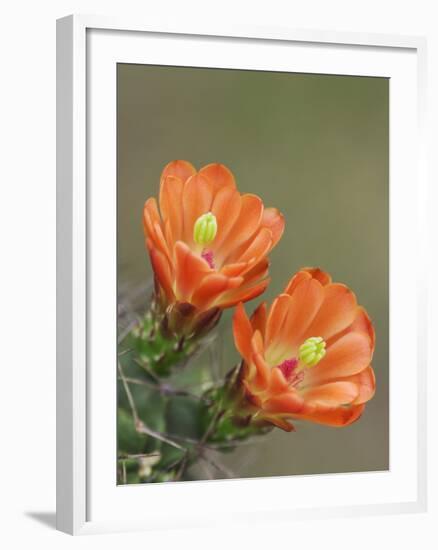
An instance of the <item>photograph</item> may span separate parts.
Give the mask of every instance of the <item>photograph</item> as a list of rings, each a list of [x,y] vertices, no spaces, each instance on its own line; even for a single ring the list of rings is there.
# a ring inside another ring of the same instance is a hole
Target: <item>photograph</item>
[[[117,63],[117,364],[109,366],[117,380],[117,485],[389,471],[389,78],[360,76]]]
[[[304,550],[378,550],[387,539],[398,550],[437,549],[438,487],[434,466],[438,461],[435,336],[438,332],[437,238],[438,173],[435,130],[438,120],[438,48],[436,3],[346,2],[237,1],[205,4],[199,0],[146,2],[20,0],[3,5],[4,78],[1,124],[4,134],[2,217],[4,241],[3,328],[3,474],[0,549],[94,550],[101,540],[107,550],[206,550],[270,550],[304,546]]]

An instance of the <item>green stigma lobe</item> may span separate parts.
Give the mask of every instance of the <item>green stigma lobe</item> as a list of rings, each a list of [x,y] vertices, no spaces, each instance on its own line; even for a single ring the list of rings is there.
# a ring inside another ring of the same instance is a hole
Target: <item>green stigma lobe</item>
[[[202,215],[196,220],[194,225],[193,238],[196,244],[204,246],[212,243],[216,236],[218,227],[216,217],[210,212]]]
[[[326,343],[322,337],[311,337],[306,340],[299,348],[299,358],[302,363],[306,366],[310,368],[318,364],[321,359],[325,356],[326,352]]]

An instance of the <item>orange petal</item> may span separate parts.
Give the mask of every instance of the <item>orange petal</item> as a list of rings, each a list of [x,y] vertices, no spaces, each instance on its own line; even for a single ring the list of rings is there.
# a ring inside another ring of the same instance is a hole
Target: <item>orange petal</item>
[[[221,245],[228,236],[232,228],[238,219],[241,209],[241,197],[239,192],[233,187],[228,186],[222,188],[215,194],[211,209],[212,213],[215,215],[217,224],[217,233],[215,239],[212,244],[212,248],[216,252],[220,249]]]
[[[295,290],[299,284],[303,281],[308,280],[312,277],[309,273],[303,271],[299,271],[292,277],[286,286],[285,290],[283,291],[285,295],[286,294],[292,295]]]
[[[165,238],[163,234],[161,219],[159,215],[156,202],[154,198],[148,200],[145,204],[143,214],[143,219],[145,235],[153,242],[154,247],[162,251],[171,262],[170,252]]]
[[[307,420],[316,423],[336,427],[342,427],[351,424],[359,419],[363,412],[365,406],[363,405],[353,405],[346,407],[341,406],[339,407],[317,407],[314,411],[304,414],[299,414],[293,417],[297,419]]]
[[[308,329],[303,339],[314,336],[320,336],[327,340],[332,336],[348,327],[353,321],[355,317],[357,309],[357,304],[355,295],[347,286],[338,283],[334,283],[324,287],[324,299],[320,309],[314,320]]]
[[[174,160],[167,164],[164,168],[161,175],[160,182],[161,184],[167,176],[173,176],[180,179],[184,183],[188,178],[196,173],[196,169],[194,168],[192,164],[187,161],[181,160]]]
[[[279,368],[276,367],[271,370],[271,377],[269,391],[271,395],[281,393],[287,392],[288,388],[288,384],[283,374]]]
[[[239,257],[239,262],[245,262],[258,261],[262,257],[267,255],[272,247],[273,242],[272,239],[272,235],[270,230],[266,228],[261,228],[258,232],[253,240],[248,246],[245,252]]]
[[[234,341],[237,349],[243,358],[249,363],[251,362],[252,353],[251,344],[251,340],[253,336],[253,330],[250,322],[246,314],[243,304],[239,303],[236,308],[233,318],[233,329]]]
[[[268,412],[281,413],[290,413],[288,414],[298,413],[302,410],[304,403],[303,398],[294,390],[290,390],[289,392],[274,396],[270,398],[263,403],[263,409]]]
[[[255,386],[256,390],[260,391],[268,386],[270,380],[271,372],[270,368],[264,359],[261,353],[256,353],[252,355],[252,361],[256,368],[256,375],[254,379],[250,384]]]
[[[144,203],[143,215],[143,219],[144,229],[145,235],[154,240],[155,234],[154,225],[161,222],[160,216],[155,198],[150,198]]]
[[[358,395],[353,403],[354,404],[361,404],[366,402],[370,400],[374,396],[376,384],[374,372],[371,366],[369,366],[361,372],[346,379],[347,381],[352,382],[356,384],[358,388]]]
[[[223,274],[227,276],[237,276],[243,273],[247,267],[249,265],[245,262],[239,262],[241,263],[228,264],[222,267],[220,271]]]
[[[277,244],[283,234],[285,222],[283,216],[278,209],[274,208],[265,208],[263,214],[261,222],[261,226],[270,229],[272,236],[273,243],[272,246],[273,247]]]
[[[160,189],[160,208],[163,219],[163,221],[169,223],[170,235],[173,243],[182,238],[183,227],[182,202],[183,184],[182,180],[173,176],[166,176],[162,182]]]
[[[206,262],[199,256],[193,253],[185,243],[178,241],[175,246],[175,275],[177,290],[177,300],[190,302],[194,290],[200,286],[201,282],[206,275],[212,271]]]
[[[363,307],[359,306],[357,310],[356,316],[351,326],[352,331],[362,332],[368,335],[370,343],[371,348],[374,352],[375,344],[375,331],[371,320],[367,312]]]
[[[161,249],[168,259],[170,263],[172,263],[172,259],[170,251],[162,230],[161,224],[157,222],[154,225],[154,235],[153,239],[157,247]]]
[[[284,292],[290,294],[292,294],[295,289],[300,282],[311,277],[317,280],[324,286],[331,283],[331,276],[319,268],[304,267],[299,270],[290,280]]]
[[[374,351],[375,343],[375,333],[373,325],[366,311],[363,307],[359,306],[356,309],[355,319],[352,324],[342,331],[336,334],[327,340],[327,346],[331,345],[341,338],[347,334],[351,332],[358,332],[364,334],[368,337],[371,349]]]
[[[231,278],[219,273],[212,273],[205,276],[198,288],[194,292],[192,299],[192,303],[201,309],[205,309],[211,305],[216,300],[221,296],[219,295],[230,289],[235,288],[242,284],[243,280],[243,277],[233,277]]]
[[[173,251],[174,240],[172,235],[172,231],[171,231],[169,219],[168,218],[164,224],[164,237],[166,241],[166,243],[169,243],[169,249]]]
[[[289,299],[289,304],[283,324],[276,328],[275,336],[269,349],[269,354],[270,360],[274,361],[274,364],[297,355],[299,346],[305,339],[303,335],[311,324],[318,313],[324,298],[324,290],[320,283],[315,279],[310,278],[300,282]]]
[[[211,183],[206,178],[199,174],[195,174],[188,179],[185,183],[182,198],[182,202],[184,214],[184,241],[190,245],[194,245],[193,238],[193,231],[196,220],[202,215],[210,211],[213,198],[213,192]]]
[[[287,294],[281,294],[275,298],[269,311],[266,326],[266,335],[265,340],[268,348],[274,341],[278,332],[285,321],[291,301],[291,297]]]
[[[269,278],[262,281],[249,287],[240,287],[233,291],[227,292],[218,304],[220,307],[225,308],[234,306],[237,302],[245,302],[255,298],[261,294],[265,291],[269,283]]]
[[[255,297],[262,293],[266,288],[269,283],[269,279],[265,279],[268,273],[269,261],[265,258],[264,258],[244,273],[244,283],[236,291],[228,293],[223,298],[223,303],[235,305],[237,299],[237,301],[246,301]],[[238,300],[237,296],[242,296],[245,298]]]
[[[258,262],[252,264],[249,269],[247,268],[244,273],[245,283],[247,285],[251,285],[253,283],[262,279],[268,275],[269,263],[268,259],[265,257]]]
[[[369,365],[371,360],[372,354],[368,339],[365,334],[352,332],[347,334],[332,345],[327,348],[327,352],[324,358],[314,367],[307,371],[305,380],[306,384],[314,385],[353,375],[359,373]]]
[[[262,302],[257,308],[252,315],[250,319],[253,330],[259,330],[264,339],[266,327],[267,311],[266,302]]]
[[[232,173],[225,165],[218,163],[213,163],[203,167],[199,172],[201,174],[209,179],[213,183],[215,192],[224,187],[231,187],[235,188],[235,179]]]
[[[289,422],[285,418],[281,417],[283,416],[264,414],[263,419],[268,422],[287,432],[295,431],[295,427]]]
[[[172,286],[173,280],[171,268],[164,254],[153,246],[153,245],[149,240],[148,246],[152,267],[159,284],[165,293],[170,302],[174,300],[174,294]]]
[[[331,275],[324,271],[319,268],[315,268],[308,267],[304,268],[303,268],[299,271],[303,271],[309,273],[312,277],[316,279],[324,286],[325,286],[331,283],[332,281]]]
[[[264,346],[263,339],[260,332],[256,330],[256,331],[253,332],[253,335],[251,339],[251,345],[252,353],[257,354],[264,354]]]
[[[241,209],[238,217],[222,244],[217,250],[218,257],[225,262],[230,255],[235,256],[238,262],[238,255],[237,248],[250,240],[260,225],[263,212],[263,202],[257,195],[246,194],[241,197]]]
[[[339,381],[311,387],[302,392],[302,395],[306,401],[312,404],[327,406],[338,406],[352,403],[358,397],[359,391],[358,386],[353,382]]]

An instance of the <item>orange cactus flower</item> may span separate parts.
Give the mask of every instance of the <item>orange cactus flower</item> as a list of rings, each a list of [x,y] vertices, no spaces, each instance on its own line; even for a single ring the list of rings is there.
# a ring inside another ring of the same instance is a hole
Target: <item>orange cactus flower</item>
[[[236,346],[243,358],[240,380],[246,399],[255,410],[254,417],[271,423],[287,431],[295,429],[289,420],[300,419],[331,426],[345,426],[357,420],[375,391],[375,378],[371,363],[375,342],[375,333],[369,317],[364,308],[358,305],[354,293],[343,284],[333,283],[330,276],[319,269],[305,268],[297,273],[267,311],[265,303],[261,304],[250,319],[246,315],[243,305],[239,303],[234,316],[234,337]]]
[[[155,198],[149,198],[144,205],[144,228],[147,247],[157,282],[166,305],[178,303],[189,304],[199,312],[215,308],[223,309],[251,299],[261,294],[268,285],[268,254],[281,237],[284,226],[284,219],[277,209],[264,207],[262,200],[254,194],[240,194],[236,187],[234,176],[223,164],[210,164],[197,171],[189,162],[178,160],[169,163],[162,172],[160,184],[159,209]]]

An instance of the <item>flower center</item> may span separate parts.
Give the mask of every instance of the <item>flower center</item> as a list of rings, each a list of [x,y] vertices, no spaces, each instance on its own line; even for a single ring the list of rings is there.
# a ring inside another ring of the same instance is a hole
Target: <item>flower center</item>
[[[302,382],[305,376],[305,369],[316,366],[326,353],[326,343],[322,337],[310,337],[299,347],[298,358],[294,357],[285,360],[275,367],[281,371],[290,386],[296,386]]]
[[[281,363],[278,367],[285,377],[287,381],[288,380],[298,365],[298,361],[295,357],[291,359],[287,359]]]
[[[297,358],[290,358],[292,359],[287,359],[277,366],[280,370],[289,384],[291,386],[295,386],[299,384],[303,380],[304,376],[304,372],[298,370],[299,362]]]
[[[205,248],[204,248],[201,254],[201,256],[208,264],[211,269],[215,269],[214,259],[214,255],[212,250]]]
[[[204,246],[211,244],[214,240],[216,236],[218,227],[217,222],[215,215],[210,212],[208,212],[198,217],[194,225],[193,234],[193,239],[196,244]]]

